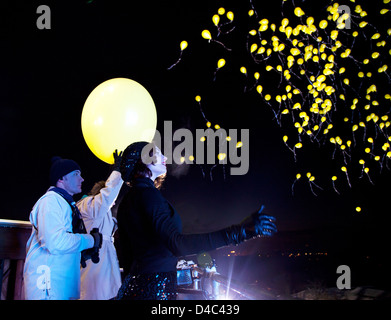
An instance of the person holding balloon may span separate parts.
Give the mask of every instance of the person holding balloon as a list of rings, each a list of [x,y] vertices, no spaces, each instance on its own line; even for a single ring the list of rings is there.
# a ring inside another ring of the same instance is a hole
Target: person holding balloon
[[[107,180],[95,183],[88,196],[83,196],[77,205],[82,217],[88,233],[96,227],[102,235],[103,239],[101,248],[99,254],[100,259],[98,263],[86,262],[86,267],[81,269],[81,281],[80,300],[106,300],[115,297],[121,285],[121,275],[115,246],[114,245],[114,234],[117,229],[117,220],[113,217],[111,209],[117,198],[123,183],[119,170],[122,153],[118,153],[116,149],[113,155],[114,161],[113,170]]]
[[[178,257],[216,249],[224,246],[235,245],[258,236],[272,236],[277,230],[275,224],[275,218],[262,213],[263,207],[238,224],[213,232],[202,234],[182,234],[182,223],[179,215],[171,204],[163,197],[156,183],[167,173],[166,163],[167,159],[155,145],[145,142],[134,142],[124,150],[120,170],[123,179],[130,188],[119,205],[117,213],[121,251],[123,256],[121,263],[126,275],[116,299],[121,300],[175,300],[177,296],[176,266]]]

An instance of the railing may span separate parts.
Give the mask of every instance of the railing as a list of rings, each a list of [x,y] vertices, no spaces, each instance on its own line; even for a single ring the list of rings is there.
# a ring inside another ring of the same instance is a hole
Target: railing
[[[30,222],[24,221],[0,219],[0,285],[1,289],[0,300],[19,300],[23,299],[23,290],[22,285],[24,261],[26,252],[26,243],[31,233],[31,226]]]
[[[27,221],[10,220],[0,219],[0,283],[1,291],[0,300],[20,300],[24,298],[23,289],[23,270],[26,251],[26,243],[31,233],[31,224]],[[284,299],[284,297],[274,295],[265,290],[257,289],[244,285],[238,281],[222,275],[216,272],[215,269],[201,268],[197,266],[192,266],[189,272],[191,286],[179,286],[179,294],[178,298],[184,300],[203,300],[234,299],[261,300],[269,300]]]

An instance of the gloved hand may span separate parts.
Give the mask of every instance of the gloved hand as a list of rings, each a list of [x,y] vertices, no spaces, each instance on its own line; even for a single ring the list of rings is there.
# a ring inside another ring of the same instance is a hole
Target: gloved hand
[[[261,214],[264,208],[263,204],[260,210],[252,214],[241,222],[240,224],[236,225],[230,227],[225,229],[226,233],[229,243],[234,244],[238,244],[246,240],[248,240],[258,236],[271,236],[278,231],[274,223],[276,219],[272,216],[266,215]]]
[[[93,248],[101,248],[102,244],[102,242],[103,238],[101,233],[100,233],[98,228],[93,228],[90,233],[93,237],[94,239],[94,244]]]
[[[122,159],[122,154],[123,154],[122,150],[118,155],[118,150],[116,149],[113,153],[114,162],[113,167],[113,171],[119,171],[120,173],[120,167]]]
[[[99,233],[99,229],[97,228],[93,228],[90,233],[94,238],[94,245],[92,248],[84,250],[81,253],[81,264],[84,269],[86,266],[86,261],[90,259],[91,259],[93,263],[99,263],[100,260],[99,255],[99,249],[101,248],[102,244],[102,240],[103,238],[101,233]]]

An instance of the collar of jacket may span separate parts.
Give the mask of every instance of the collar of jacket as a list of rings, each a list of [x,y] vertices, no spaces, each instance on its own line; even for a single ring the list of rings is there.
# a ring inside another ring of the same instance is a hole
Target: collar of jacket
[[[135,179],[134,186],[137,187],[155,187],[154,182],[149,178],[145,177],[143,178],[139,178]]]
[[[74,206],[75,202],[72,196],[65,190],[61,188],[57,187],[52,187],[48,190],[51,191],[53,191],[59,194],[72,206]]]

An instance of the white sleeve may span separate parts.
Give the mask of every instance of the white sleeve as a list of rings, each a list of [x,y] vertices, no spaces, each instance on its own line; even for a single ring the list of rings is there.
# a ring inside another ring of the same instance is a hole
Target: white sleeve
[[[37,211],[37,222],[38,238],[42,246],[46,248],[51,254],[65,254],[78,252],[93,247],[94,243],[94,238],[88,234],[75,234],[70,232],[69,227],[69,217],[66,216],[70,214],[67,207],[65,211],[64,208],[60,203],[58,198],[54,195],[49,195],[42,198],[36,209]]]
[[[83,220],[88,220],[90,219],[96,221],[96,219],[103,219],[106,214],[112,206],[118,195],[123,183],[120,172],[116,171],[113,171],[107,180],[104,188],[102,188],[98,194],[94,196],[89,196],[81,200],[76,204],[82,216]]]

